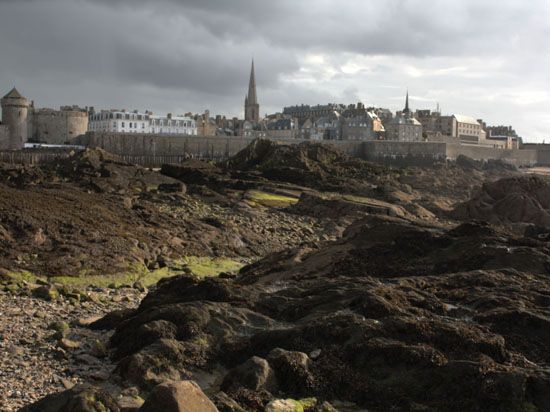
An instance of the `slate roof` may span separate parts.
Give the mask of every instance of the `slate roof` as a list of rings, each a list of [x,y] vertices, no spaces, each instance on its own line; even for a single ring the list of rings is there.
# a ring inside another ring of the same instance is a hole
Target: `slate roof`
[[[397,116],[393,118],[390,122],[390,124],[400,124],[405,125],[403,124],[416,125],[421,125],[421,124],[416,118],[412,117],[408,117],[401,115],[402,116]]]
[[[10,92],[3,97],[4,98],[19,99],[24,98],[18,91],[15,87],[14,87]]]

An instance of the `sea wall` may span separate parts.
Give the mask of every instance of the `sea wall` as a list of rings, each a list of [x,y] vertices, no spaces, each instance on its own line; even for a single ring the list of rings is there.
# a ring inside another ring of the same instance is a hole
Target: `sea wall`
[[[368,141],[366,142],[360,142],[360,157],[367,160],[391,166],[401,167],[408,166],[429,166],[446,161],[446,143],[442,142],[410,142],[388,141]]]
[[[0,150],[0,163],[23,165],[33,165],[46,163],[57,159],[68,158],[74,150],[46,149],[23,149],[21,150]]]
[[[550,165],[550,151],[530,147],[524,150],[514,149],[513,150],[445,142],[415,142],[343,140],[345,141],[323,141],[324,144],[330,144],[351,155],[375,162],[397,167],[406,166],[428,166],[454,159],[461,154],[478,160],[487,159],[500,159],[519,166]],[[76,139],[73,143],[90,147],[98,147],[141,163],[141,159],[147,164],[157,164],[164,159],[198,158],[202,159],[221,160],[233,155],[244,148],[254,140],[253,138],[233,137],[185,136],[172,136],[149,134],[130,134],[98,132],[89,132]],[[295,144],[305,141],[300,139],[276,139],[283,143]]]
[[[532,149],[500,149],[496,148],[472,145],[447,144],[446,149],[446,156],[448,160],[453,160],[460,155],[464,155],[476,160],[499,159],[513,164],[519,167],[535,166],[539,162],[538,157],[539,151]]]
[[[188,136],[172,136],[149,134],[135,134],[92,132],[88,132],[74,140],[75,144],[91,147],[98,147],[118,155],[139,156],[185,156],[193,158],[215,159],[223,159],[233,155],[243,149],[252,142],[255,138],[234,137]],[[357,156],[361,154],[361,142],[355,141],[325,141],[326,144],[332,144],[348,154]],[[305,141],[300,139],[273,139],[282,143],[295,144]]]

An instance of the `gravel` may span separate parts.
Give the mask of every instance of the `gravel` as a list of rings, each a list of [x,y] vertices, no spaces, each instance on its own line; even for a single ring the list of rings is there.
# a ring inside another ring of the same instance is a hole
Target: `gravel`
[[[0,382],[0,411],[7,412],[14,411],[51,393],[61,391],[83,381],[105,381],[114,367],[106,356],[106,344],[112,332],[93,331],[82,325],[115,309],[136,307],[145,294],[131,288],[107,289],[88,288],[85,293],[93,299],[85,302],[75,302],[62,296],[52,302],[30,296],[30,286],[14,292],[0,291]],[[70,325],[68,331],[58,327],[62,320]]]

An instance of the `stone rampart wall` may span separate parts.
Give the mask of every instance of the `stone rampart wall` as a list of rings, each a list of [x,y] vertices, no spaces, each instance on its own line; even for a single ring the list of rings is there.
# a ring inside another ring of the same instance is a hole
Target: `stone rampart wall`
[[[88,117],[85,112],[45,110],[34,112],[30,117],[30,126],[29,137],[34,141],[42,142],[50,144],[63,144],[78,136],[87,132],[88,126]]]
[[[459,155],[464,155],[476,160],[493,159],[499,159],[513,164],[519,167],[532,166],[536,165],[538,162],[538,151],[530,149],[525,150],[515,149],[501,149],[481,146],[452,144],[447,144],[447,148],[446,155],[448,159],[453,160]]]
[[[394,166],[427,166],[455,159],[458,155],[462,154],[478,160],[485,159],[501,159],[519,166],[532,166],[539,162],[540,155],[537,150],[509,150],[478,146],[470,146],[441,142],[416,142],[344,140],[340,141],[323,141],[324,144],[331,144],[348,154],[372,161]],[[137,160],[141,157],[149,159],[148,164],[154,156],[180,156],[184,158],[196,158],[217,160],[224,159],[235,154],[252,142],[253,138],[234,137],[172,136],[149,134],[133,134],[94,132],[89,132],[74,140],[73,143],[90,147],[99,147],[118,155],[125,156],[134,156]],[[295,144],[305,141],[300,139],[275,139],[283,143]],[[550,151],[547,160],[550,165]]]

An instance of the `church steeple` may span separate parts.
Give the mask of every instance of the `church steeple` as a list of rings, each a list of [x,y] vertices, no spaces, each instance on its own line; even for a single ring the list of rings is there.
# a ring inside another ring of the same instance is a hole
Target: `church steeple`
[[[406,97],[406,101],[405,108],[403,112],[405,114],[410,114],[409,103],[409,96],[408,91],[407,89]]]
[[[245,120],[253,122],[259,122],[259,105],[257,101],[256,86],[254,64],[254,60],[252,60],[248,91],[248,93],[245,99]]]
[[[255,75],[254,68],[254,61],[252,60],[250,76],[248,92],[248,103],[251,104],[257,104],[256,89]]]

